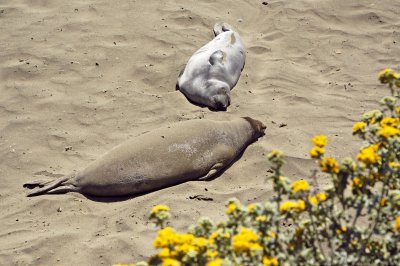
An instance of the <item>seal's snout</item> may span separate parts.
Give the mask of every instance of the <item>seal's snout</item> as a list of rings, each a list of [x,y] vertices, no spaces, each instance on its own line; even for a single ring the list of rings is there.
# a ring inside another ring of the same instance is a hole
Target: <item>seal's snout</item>
[[[266,127],[261,121],[253,119],[249,117],[243,117],[251,126],[253,130],[255,137],[257,138],[261,137],[265,135],[265,131]]]
[[[228,106],[230,105],[230,98],[226,95],[215,95],[213,98],[214,106],[212,107],[216,110],[221,111],[226,111]]]

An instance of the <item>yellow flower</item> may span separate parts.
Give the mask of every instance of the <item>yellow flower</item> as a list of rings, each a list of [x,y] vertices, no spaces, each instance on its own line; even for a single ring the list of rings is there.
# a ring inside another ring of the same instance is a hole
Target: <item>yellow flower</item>
[[[312,143],[316,146],[322,148],[324,148],[326,146],[327,142],[327,136],[323,135],[317,135],[319,136],[314,136],[312,140]]]
[[[400,106],[399,106],[395,108],[396,113],[399,114],[400,114]]]
[[[260,216],[258,216],[256,217],[256,221],[263,222],[267,220],[267,217],[264,215]]]
[[[272,231],[268,231],[267,235],[271,238],[275,238],[276,237],[276,233]]]
[[[198,248],[200,249],[206,247],[208,243],[208,240],[206,238],[202,237],[197,237],[199,238],[195,238],[193,242],[193,245]]]
[[[323,192],[318,193],[316,196],[309,196],[308,198],[310,203],[314,205],[318,205],[319,202],[323,202],[323,201],[327,200],[327,195]]]
[[[281,151],[277,150],[272,150],[267,156],[267,158],[271,161],[273,161],[281,158],[283,154]]]
[[[300,212],[304,211],[306,206],[304,201],[302,200],[300,200],[298,201],[297,210]]]
[[[321,159],[320,163],[320,167],[323,172],[330,173],[339,173],[340,169],[339,165],[334,158],[330,157],[326,157],[326,158]]]
[[[172,257],[171,256],[171,252],[169,248],[164,248],[159,252],[158,256],[163,259],[166,258]]]
[[[207,265],[208,266],[221,266],[223,262],[223,260],[219,258],[208,262]]]
[[[263,264],[263,265],[268,266],[277,266],[279,265],[279,261],[274,257],[270,256],[265,256],[262,258]]]
[[[226,232],[226,233],[223,234],[223,237],[226,238],[230,238],[230,234]]]
[[[400,167],[400,163],[398,162],[389,162],[389,167],[393,169],[399,169]]]
[[[243,227],[242,227],[239,233],[233,237],[232,242],[232,244],[234,251],[239,252],[247,252],[253,250],[260,250],[263,248],[257,242],[258,238],[259,238],[257,234],[253,231],[247,228]]]
[[[314,205],[317,205],[318,204],[318,200],[316,196],[309,196],[308,198],[310,203]]]
[[[183,244],[179,244],[175,246],[176,251],[180,252],[178,253],[183,253],[185,254],[191,251],[196,251],[197,249],[196,247],[190,244],[186,243],[181,243]]]
[[[162,266],[180,266],[181,264],[180,262],[174,259],[168,258],[164,259],[162,262]]]
[[[338,235],[342,234],[342,233],[347,231],[347,227],[345,226],[341,226],[341,228],[336,230],[336,234]]]
[[[382,126],[378,132],[378,135],[383,136],[385,138],[389,138],[400,134],[400,130],[396,128],[389,126],[384,126],[383,128]]]
[[[321,192],[317,194],[317,197],[320,202],[326,201],[327,199],[327,195],[323,192]]]
[[[395,223],[394,228],[397,232],[400,232],[400,217],[399,215],[396,219]]]
[[[217,256],[218,255],[218,251],[213,250],[215,251],[208,250],[206,254],[207,254],[208,257],[213,258]]]
[[[251,213],[253,212],[255,208],[255,204],[252,203],[248,205],[247,208],[248,212]]]
[[[309,152],[309,153],[312,158],[316,158],[316,159],[321,157],[325,152],[324,148],[323,148],[316,146],[312,148]]]
[[[292,210],[299,212],[301,212],[305,210],[305,202],[302,200],[297,201],[299,202],[289,201],[283,202],[280,206],[280,212],[284,213],[288,212]]]
[[[153,244],[155,248],[163,248],[168,247],[172,242],[173,244],[173,240],[175,237],[175,233],[174,229],[170,227],[165,227],[167,228],[161,229],[158,233],[158,235]]]
[[[354,124],[352,130],[353,134],[356,134],[364,130],[366,126],[366,123],[362,122],[358,122]]]
[[[152,208],[151,213],[154,214],[161,213],[159,212],[166,211],[170,211],[170,208],[168,206],[160,204],[161,205],[157,205]]]
[[[232,202],[228,204],[226,213],[229,215],[233,213],[237,208],[237,205],[233,202]]]
[[[308,191],[309,189],[309,183],[305,180],[299,180],[295,182],[291,185],[292,191],[294,193],[296,193],[300,191]]]
[[[357,187],[361,188],[362,187],[362,183],[360,178],[356,177],[352,180],[352,185],[353,187]]]
[[[393,79],[397,79],[399,78],[397,73],[394,70],[387,68],[385,69],[379,73],[378,78],[381,82],[381,83],[385,84],[389,82],[389,81]]]
[[[395,127],[399,126],[400,122],[400,119],[399,118],[385,117],[380,121],[380,125],[383,127],[389,126],[391,127]]]
[[[368,147],[361,150],[359,154],[357,155],[357,159],[363,162],[368,165],[378,163],[381,159],[381,158],[376,152],[378,151],[379,147],[379,145],[372,145]]]

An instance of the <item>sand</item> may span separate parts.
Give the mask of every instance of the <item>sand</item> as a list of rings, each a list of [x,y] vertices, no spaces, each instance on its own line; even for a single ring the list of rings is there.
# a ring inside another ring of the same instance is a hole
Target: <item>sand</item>
[[[310,0],[286,1],[242,1],[176,1],[90,1],[2,0],[0,6],[0,265],[106,265],[143,260],[153,253],[152,243],[157,229],[146,219],[151,207],[160,203],[169,205],[172,210],[171,224],[181,231],[203,215],[219,220],[224,219],[225,201],[235,196],[245,203],[269,200],[273,194],[270,181],[266,179],[269,167],[265,154],[278,147],[287,156],[286,174],[292,180],[308,176],[315,162],[309,158],[310,138],[316,134],[326,134],[329,138],[328,154],[340,159],[358,151],[359,143],[351,134],[351,127],[364,111],[377,108],[377,101],[388,92],[377,80],[377,72],[386,67],[397,68],[400,51],[400,3],[393,1],[315,1]],[[141,196],[118,201],[94,201],[76,193],[27,198],[21,184],[32,179],[53,178],[79,170],[122,141],[163,125],[183,120],[204,118],[218,120],[228,120],[242,116],[250,116],[267,124],[266,135],[248,148],[240,159],[218,178],[209,182],[190,182]],[[212,28],[216,21],[227,21],[239,31],[247,49],[247,61],[239,82],[232,92],[231,105],[226,112],[214,112],[191,104],[175,87],[177,76],[191,54],[213,37]],[[195,195],[201,195],[213,201],[197,200]],[[329,185],[328,181],[321,178],[320,186]]]

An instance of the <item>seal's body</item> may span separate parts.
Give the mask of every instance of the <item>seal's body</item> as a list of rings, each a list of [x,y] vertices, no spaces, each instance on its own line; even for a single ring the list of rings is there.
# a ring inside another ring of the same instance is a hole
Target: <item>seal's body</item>
[[[245,48],[238,33],[230,26],[225,23],[214,25],[215,38],[197,51],[192,56],[189,60],[185,68],[180,75],[177,82],[177,89],[181,91],[189,100],[200,105],[207,106],[216,110],[225,110],[230,104],[230,91],[237,83],[245,63]]]
[[[249,118],[241,118],[236,120],[220,122],[207,120],[196,120],[177,123],[141,135],[121,144],[107,153],[82,171],[74,175],[62,177],[54,181],[46,182],[39,181],[27,183],[23,187],[41,187],[27,195],[34,196],[44,194],[63,193],[72,191],[95,196],[121,196],[148,192],[192,180],[200,180],[210,178],[226,167],[250,144],[264,134],[265,126],[259,121]]]

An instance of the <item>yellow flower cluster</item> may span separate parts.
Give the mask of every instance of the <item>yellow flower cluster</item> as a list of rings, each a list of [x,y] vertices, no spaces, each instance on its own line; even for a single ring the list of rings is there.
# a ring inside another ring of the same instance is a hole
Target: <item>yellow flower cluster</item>
[[[247,206],[247,210],[250,214],[251,213],[255,210],[255,207],[256,205],[252,203]]]
[[[363,131],[365,129],[366,125],[366,123],[362,122],[358,122],[354,124],[352,130],[353,135]]]
[[[325,152],[324,147],[326,146],[327,142],[327,137],[324,135],[317,135],[319,136],[315,136],[312,138],[312,142],[315,146],[309,151],[310,156],[317,159],[321,157]]]
[[[322,157],[320,156],[324,155],[325,151],[324,149],[316,146],[312,148],[309,152],[309,153],[311,157],[316,159]]]
[[[281,151],[277,150],[273,150],[268,154],[268,158],[280,158],[283,154]]]
[[[158,255],[162,260],[164,265],[172,265],[170,266],[180,265],[178,261],[175,260],[177,256],[186,254],[191,251],[198,252],[206,248],[209,242],[206,238],[202,237],[196,237],[191,234],[184,234],[176,233],[174,229],[170,227],[166,227],[158,232],[158,235],[153,244],[157,248],[162,248]]]
[[[151,211],[152,214],[157,214],[164,211],[170,211],[170,208],[169,207],[165,205],[160,204],[155,206],[154,206]]]
[[[379,151],[379,146],[380,145],[376,144],[367,147],[361,150],[359,154],[357,155],[357,159],[363,162],[368,165],[370,164],[374,164],[378,163],[381,159],[381,158],[377,153],[378,149]]]
[[[378,135],[383,137],[387,139],[394,136],[400,135],[400,130],[394,127],[390,126],[383,126],[385,127],[381,127],[378,132]]]
[[[232,202],[228,204],[226,212],[229,216],[231,214],[237,209],[237,205],[233,202]]]
[[[398,79],[400,78],[399,74],[397,74],[394,70],[387,68],[385,69],[379,73],[378,77],[381,83],[385,84],[389,82],[394,79]]]
[[[262,260],[263,261],[263,265],[266,266],[277,266],[279,265],[279,261],[274,257],[270,256],[264,256]]]
[[[308,198],[311,204],[316,205],[318,205],[319,202],[322,202],[327,200],[327,195],[323,192],[318,193],[316,196],[309,196]]]
[[[339,235],[347,231],[347,227],[345,226],[341,226],[340,229],[336,229],[336,234]]]
[[[288,201],[284,202],[280,205],[280,211],[281,213],[285,213],[289,212],[293,210],[297,212],[302,212],[304,211],[306,206],[304,201],[302,200],[300,200],[296,202],[292,201]]]
[[[339,173],[340,169],[340,167],[339,165],[334,158],[330,157],[326,157],[321,159],[320,164],[321,171],[328,173],[335,173],[335,174]]]
[[[327,144],[327,136],[323,135],[319,135],[314,137],[313,136],[312,143],[316,146],[322,148],[324,148]]]
[[[233,250],[237,252],[246,252],[258,250],[262,250],[261,246],[257,241],[259,237],[258,236],[255,232],[247,228],[243,227],[242,227],[240,231],[237,235],[233,236],[232,242]]]
[[[295,182],[291,185],[292,192],[295,193],[299,192],[300,191],[308,191],[309,189],[309,183],[305,180],[299,180]]]

